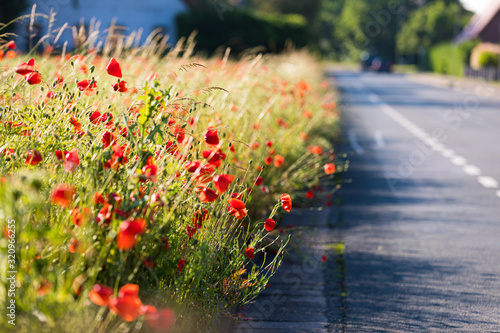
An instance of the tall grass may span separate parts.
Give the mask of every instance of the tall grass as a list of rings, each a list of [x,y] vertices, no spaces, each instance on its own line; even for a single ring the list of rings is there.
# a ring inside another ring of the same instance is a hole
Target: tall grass
[[[192,54],[194,40],[182,40],[170,49],[163,36],[150,36],[144,46],[137,45],[138,35],[119,36],[110,29],[105,37],[98,31],[96,23],[89,31],[73,28],[80,49],[71,54],[65,47],[53,49],[60,30],[51,31],[39,44],[45,51],[41,53],[34,50],[28,55],[10,52],[6,43],[1,46],[3,52],[0,90],[0,228],[5,231],[0,241],[1,267],[0,299],[8,304],[10,286],[5,269],[9,263],[16,272],[16,331],[111,332],[142,332],[157,327],[179,332],[216,330],[216,321],[236,306],[250,303],[263,289],[280,264],[288,238],[279,233],[279,219],[285,212],[281,195],[289,192],[293,201],[306,203],[305,192],[327,179],[335,186],[332,162],[341,172],[331,143],[338,133],[334,97],[323,82],[320,66],[306,52],[292,52],[279,56],[248,55],[237,61],[229,60],[229,53],[209,59],[201,59]],[[101,305],[94,297],[107,287],[112,290],[111,301],[104,297]],[[120,79],[110,67],[110,58],[115,58],[124,74]],[[13,238],[16,242],[14,263],[6,255]],[[273,231],[263,227],[266,218],[278,221]],[[40,73],[41,83],[27,78],[33,73]],[[2,328],[12,328],[2,314]],[[139,293],[129,291],[131,284],[139,288]],[[28,61],[33,56],[35,63],[32,69]],[[227,190],[220,178],[228,179]],[[28,66],[30,74],[19,73]],[[325,162],[331,166],[325,174]]]

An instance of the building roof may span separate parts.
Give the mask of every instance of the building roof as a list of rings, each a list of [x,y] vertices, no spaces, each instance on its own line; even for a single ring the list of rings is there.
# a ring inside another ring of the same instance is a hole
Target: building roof
[[[480,34],[492,20],[500,10],[500,0],[492,0],[489,5],[487,10],[485,10],[481,13],[476,13],[472,18],[468,25],[464,28],[460,34],[455,37],[454,42],[459,43],[468,40],[477,38]]]

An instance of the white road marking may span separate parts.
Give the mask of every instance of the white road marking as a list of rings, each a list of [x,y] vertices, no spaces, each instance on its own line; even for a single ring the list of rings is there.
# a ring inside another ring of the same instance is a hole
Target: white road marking
[[[463,171],[467,174],[473,176],[479,176],[477,180],[480,184],[487,188],[498,188],[499,186],[498,182],[493,178],[488,176],[480,176],[481,170],[477,167],[473,165],[467,165],[467,161],[464,157],[456,155],[454,151],[445,147],[444,145],[436,141],[427,133],[398,112],[397,110],[386,104],[375,94],[369,94],[369,100],[375,104],[378,104],[379,108],[388,116],[398,123],[409,132],[422,141],[427,144],[436,151],[441,152],[442,156],[449,158],[452,163],[458,166],[463,166]],[[351,138],[351,145],[358,153],[359,147],[363,153],[364,151],[357,143],[355,134],[348,133]],[[500,198],[500,190],[496,190],[496,195]],[[377,133],[375,139],[377,143]],[[355,148],[357,145],[358,149]]]
[[[445,148],[442,144],[438,143],[436,143],[432,146],[432,150],[433,149],[438,152],[442,152]]]
[[[354,130],[350,130],[348,133],[350,144],[353,150],[358,154],[362,154],[366,151],[359,145],[357,138],[357,136]]]
[[[463,166],[467,164],[467,162],[465,158],[461,156],[455,156],[451,158],[451,162],[455,165],[458,166]]]
[[[498,188],[498,182],[494,179],[492,177],[484,176],[480,176],[482,177],[478,177],[478,182],[482,185],[487,188]]]
[[[380,148],[383,148],[385,146],[385,142],[381,131],[377,131],[374,133],[374,137],[376,145]]]
[[[477,167],[473,165],[466,165],[463,167],[463,171],[469,175],[472,176],[478,176],[481,174],[481,170]]]
[[[442,155],[445,157],[447,157],[452,158],[450,157],[454,156],[454,151],[450,149],[445,149],[442,151]]]

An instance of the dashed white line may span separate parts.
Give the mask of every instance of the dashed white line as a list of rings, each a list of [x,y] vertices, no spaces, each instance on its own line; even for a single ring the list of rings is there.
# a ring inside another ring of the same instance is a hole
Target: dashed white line
[[[481,174],[481,170],[477,167],[473,165],[466,165],[463,167],[463,171],[469,175],[472,176],[478,176]]]
[[[357,136],[354,130],[350,130],[348,133],[350,144],[352,148],[357,154],[361,154],[365,152],[365,151],[359,144],[357,138]]]
[[[498,182],[494,179],[491,177],[485,176],[481,176],[477,179],[480,184],[487,188],[498,188]]]
[[[459,166],[463,166],[467,164],[467,162],[465,158],[460,156],[453,156],[451,159],[451,161],[454,165]]]
[[[383,148],[385,146],[385,142],[381,131],[377,131],[374,133],[374,137],[376,145],[380,148]]]
[[[471,176],[478,176],[477,181],[486,188],[498,188],[499,186],[498,182],[493,178],[488,176],[481,176],[481,170],[477,167],[473,165],[467,165],[467,161],[464,157],[456,155],[454,151],[445,147],[444,145],[434,140],[430,135],[407,119],[396,110],[387,104],[383,103],[381,99],[375,94],[369,94],[369,100],[375,104],[378,104],[379,108],[388,116],[398,123],[409,132],[422,141],[427,144],[436,151],[441,152],[442,156],[450,159],[452,163],[458,166],[462,166],[465,173]],[[356,140],[351,140],[351,144],[356,151],[354,144],[360,148]],[[500,198],[500,190],[496,190],[496,196]],[[377,143],[377,137],[375,139]]]
[[[450,157],[454,156],[454,151],[450,149],[445,149],[442,151],[442,155],[445,157],[447,157],[452,158]]]
[[[434,143],[436,144],[432,145],[432,149],[433,149],[438,152],[442,152],[445,148],[442,144],[438,143]]]

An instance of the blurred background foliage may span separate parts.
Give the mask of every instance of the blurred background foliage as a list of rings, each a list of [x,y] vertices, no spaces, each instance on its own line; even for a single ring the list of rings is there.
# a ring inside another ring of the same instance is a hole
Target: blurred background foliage
[[[266,51],[274,52],[281,51],[286,39],[300,47],[305,45],[326,60],[357,62],[362,51],[378,55],[392,62],[429,63],[428,56],[430,48],[441,43],[450,41],[459,33],[472,17],[472,13],[465,9],[458,0],[311,0],[249,0],[243,1],[217,0],[190,0],[191,13],[183,14],[178,21],[180,35],[187,35],[193,30],[198,30],[199,49],[214,51],[220,45],[238,45],[237,50],[245,46],[253,47],[257,45],[263,45]],[[305,19],[301,22],[296,15],[301,15]],[[294,14],[293,18],[283,15]]]
[[[230,46],[234,55],[242,54],[249,49],[265,52],[279,53],[291,45],[301,48],[306,47],[322,58],[329,61],[358,62],[362,51],[379,56],[393,63],[402,64],[416,64],[421,69],[432,69],[434,65],[431,54],[439,53],[442,44],[451,42],[470,20],[473,13],[464,8],[459,0],[265,0],[182,0],[190,9],[176,18],[178,37],[188,37],[195,29],[198,33],[197,38],[197,50],[209,55]],[[22,9],[28,5],[26,0],[12,1],[0,0],[0,21],[7,22],[20,14]],[[463,52],[457,49],[452,52]],[[432,51],[437,47],[439,51]]]
[[[14,0],[16,1],[8,0],[0,0],[0,23],[6,24],[20,16],[22,12],[26,9],[27,5],[27,0]],[[11,25],[5,28],[5,30],[1,29],[3,33],[12,31],[15,26]]]

